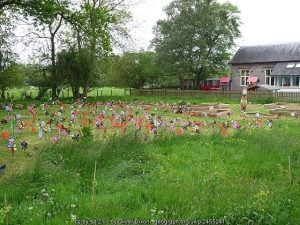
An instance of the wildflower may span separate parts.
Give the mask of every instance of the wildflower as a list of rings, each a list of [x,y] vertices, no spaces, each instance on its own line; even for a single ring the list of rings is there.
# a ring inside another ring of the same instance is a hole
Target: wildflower
[[[77,216],[72,214],[70,215],[71,217],[71,221],[75,221],[77,218]]]

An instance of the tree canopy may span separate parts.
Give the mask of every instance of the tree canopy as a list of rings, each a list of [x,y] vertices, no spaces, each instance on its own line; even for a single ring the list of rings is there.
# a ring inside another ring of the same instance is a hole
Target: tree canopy
[[[164,64],[166,68],[169,68],[169,74],[178,76],[180,80],[187,78],[195,81],[197,87],[201,79],[220,70],[224,70],[230,57],[230,50],[234,45],[234,41],[240,34],[239,27],[240,23],[239,12],[236,6],[229,3],[219,3],[215,0],[174,0],[166,9],[167,19],[158,21],[155,30],[155,38],[152,42],[158,55],[159,61]]]

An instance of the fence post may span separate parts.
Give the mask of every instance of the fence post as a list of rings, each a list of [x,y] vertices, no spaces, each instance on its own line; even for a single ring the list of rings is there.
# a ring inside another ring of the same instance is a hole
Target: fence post
[[[102,89],[101,91],[101,98],[103,96]]]
[[[113,96],[113,88],[111,88],[111,96]]]
[[[98,88],[97,90],[97,99],[98,97]]]

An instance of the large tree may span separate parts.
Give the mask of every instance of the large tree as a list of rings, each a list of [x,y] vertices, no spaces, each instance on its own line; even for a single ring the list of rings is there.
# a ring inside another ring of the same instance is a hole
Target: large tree
[[[99,62],[109,55],[112,50],[113,40],[116,33],[120,34],[120,31],[124,31],[124,26],[122,26],[129,16],[127,10],[124,6],[126,0],[109,0],[105,1],[99,0],[81,0],[80,9],[75,11],[71,16],[69,20],[72,25],[73,35],[76,38],[75,42],[69,41],[72,49],[75,47],[80,54],[89,54],[88,59],[90,59],[89,64],[90,68],[86,70],[85,78],[80,85],[83,89],[83,95],[87,96],[88,91],[91,84],[95,83],[95,81],[99,76],[99,71],[100,69]]]
[[[15,24],[18,20],[17,16],[14,17],[14,20],[8,20],[9,17],[6,15],[12,15],[18,13],[19,17],[22,18],[29,19],[34,22],[36,29],[35,35],[32,41],[36,41],[37,38],[42,38],[46,40],[45,42],[49,47],[45,53],[41,54],[42,59],[40,60],[46,61],[45,57],[49,59],[50,70],[51,77],[51,81],[48,88],[52,88],[52,97],[55,98],[58,96],[56,90],[58,86],[58,81],[56,71],[56,55],[57,35],[60,28],[62,24],[63,18],[68,12],[68,8],[69,0],[3,0],[0,4],[0,16],[6,16],[6,23],[12,24],[14,22]],[[2,38],[0,33],[0,48],[2,47],[1,40],[7,41],[8,36]],[[0,18],[0,27],[5,23]],[[44,91],[40,92],[44,94]]]
[[[85,81],[86,79],[86,74],[89,74],[90,72],[92,60],[88,51],[82,48],[80,52],[78,50],[74,48],[70,48],[68,51],[64,50],[58,53],[57,66],[57,71],[60,75],[61,79],[64,80],[65,84],[67,84],[71,86],[71,88],[74,100],[77,100],[80,94],[80,88]]]
[[[240,36],[239,26],[240,24],[239,11],[237,7],[228,2],[223,4],[219,3],[215,0],[174,0],[166,9],[167,19],[158,21],[155,30],[155,37],[153,41],[160,62],[164,64],[169,70],[170,74],[176,75],[181,80],[185,78],[194,79],[197,87],[199,86],[200,80],[209,75],[225,68],[230,56],[230,51],[234,44],[234,39]]]

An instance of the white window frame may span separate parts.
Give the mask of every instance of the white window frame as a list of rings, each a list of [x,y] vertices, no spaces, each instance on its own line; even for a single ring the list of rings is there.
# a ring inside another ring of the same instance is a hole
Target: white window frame
[[[249,78],[250,74],[250,69],[240,69],[240,85],[243,86],[247,86],[247,79]]]
[[[275,86],[275,78],[271,76],[271,74],[273,70],[274,69],[269,68],[271,69],[265,69],[265,84],[268,85]],[[273,80],[273,85],[272,82],[272,78]]]

